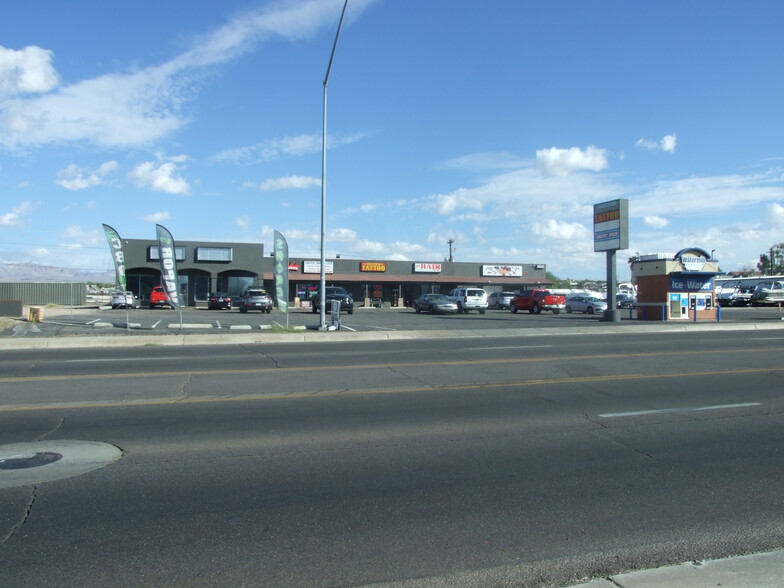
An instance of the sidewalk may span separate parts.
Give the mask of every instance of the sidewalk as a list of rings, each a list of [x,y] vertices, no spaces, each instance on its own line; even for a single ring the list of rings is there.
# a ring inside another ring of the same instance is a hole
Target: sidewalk
[[[723,559],[689,563],[661,568],[615,575],[605,579],[595,579],[589,582],[570,586],[569,588],[704,588],[712,587],[733,588],[779,588],[784,586],[784,550]]]

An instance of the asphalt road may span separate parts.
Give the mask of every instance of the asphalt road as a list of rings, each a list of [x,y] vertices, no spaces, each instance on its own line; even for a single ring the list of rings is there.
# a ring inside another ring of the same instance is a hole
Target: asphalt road
[[[566,330],[561,335],[530,337],[456,337],[449,339],[280,344],[2,351],[0,355],[0,445],[45,440],[90,440],[113,444],[124,451],[120,460],[81,476],[0,489],[0,586],[359,586],[372,585],[440,586],[565,585],[577,579],[693,559],[705,559],[784,547],[782,437],[784,330],[593,334]]]

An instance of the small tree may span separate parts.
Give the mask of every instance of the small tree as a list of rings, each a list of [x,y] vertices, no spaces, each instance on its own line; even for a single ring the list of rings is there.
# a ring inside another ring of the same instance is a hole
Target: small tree
[[[757,266],[758,270],[764,274],[773,275],[784,274],[784,242],[772,246],[767,252],[761,254]]]

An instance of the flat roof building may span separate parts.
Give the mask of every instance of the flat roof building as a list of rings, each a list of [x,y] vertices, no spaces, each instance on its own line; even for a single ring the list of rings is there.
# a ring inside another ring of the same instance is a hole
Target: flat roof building
[[[325,261],[326,284],[345,287],[357,301],[370,300],[375,304],[408,305],[423,293],[436,292],[447,293],[457,286],[478,286],[490,292],[498,290],[515,290],[553,284],[546,276],[546,265],[542,263],[453,262],[423,260],[419,261],[344,259],[339,256]],[[262,287],[274,293],[273,256],[264,253],[264,244],[258,243],[175,241],[175,253],[183,301],[192,306],[205,301],[211,292],[224,292],[239,297],[248,287]],[[128,288],[143,300],[148,299],[152,288],[160,284],[160,263],[157,240],[122,239]],[[317,292],[320,284],[320,260],[291,255],[288,268],[289,285],[288,302],[307,305],[311,296]]]

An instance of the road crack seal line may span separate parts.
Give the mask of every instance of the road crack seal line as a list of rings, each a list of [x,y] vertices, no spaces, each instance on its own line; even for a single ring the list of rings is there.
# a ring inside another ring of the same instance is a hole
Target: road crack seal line
[[[193,380],[193,374],[189,374],[188,377],[181,387],[179,397],[172,400],[172,403],[175,403],[183,401],[187,401],[190,397],[189,393],[186,390]]]
[[[40,436],[35,440],[40,441],[41,441],[55,432],[59,429],[61,428],[64,423],[65,418],[61,418],[59,422],[54,428]]]
[[[25,525],[31,514],[32,509],[37,498],[37,485],[33,485],[32,487],[30,499],[25,509],[21,520],[14,524],[10,529],[6,536],[0,538],[0,545],[4,545],[11,540],[19,528]]]
[[[274,365],[274,369],[285,369],[278,362],[275,358],[267,354],[265,351],[254,348],[249,348],[245,345],[238,345],[241,349],[247,352],[258,356],[269,361]],[[263,328],[263,324],[261,327]]]

